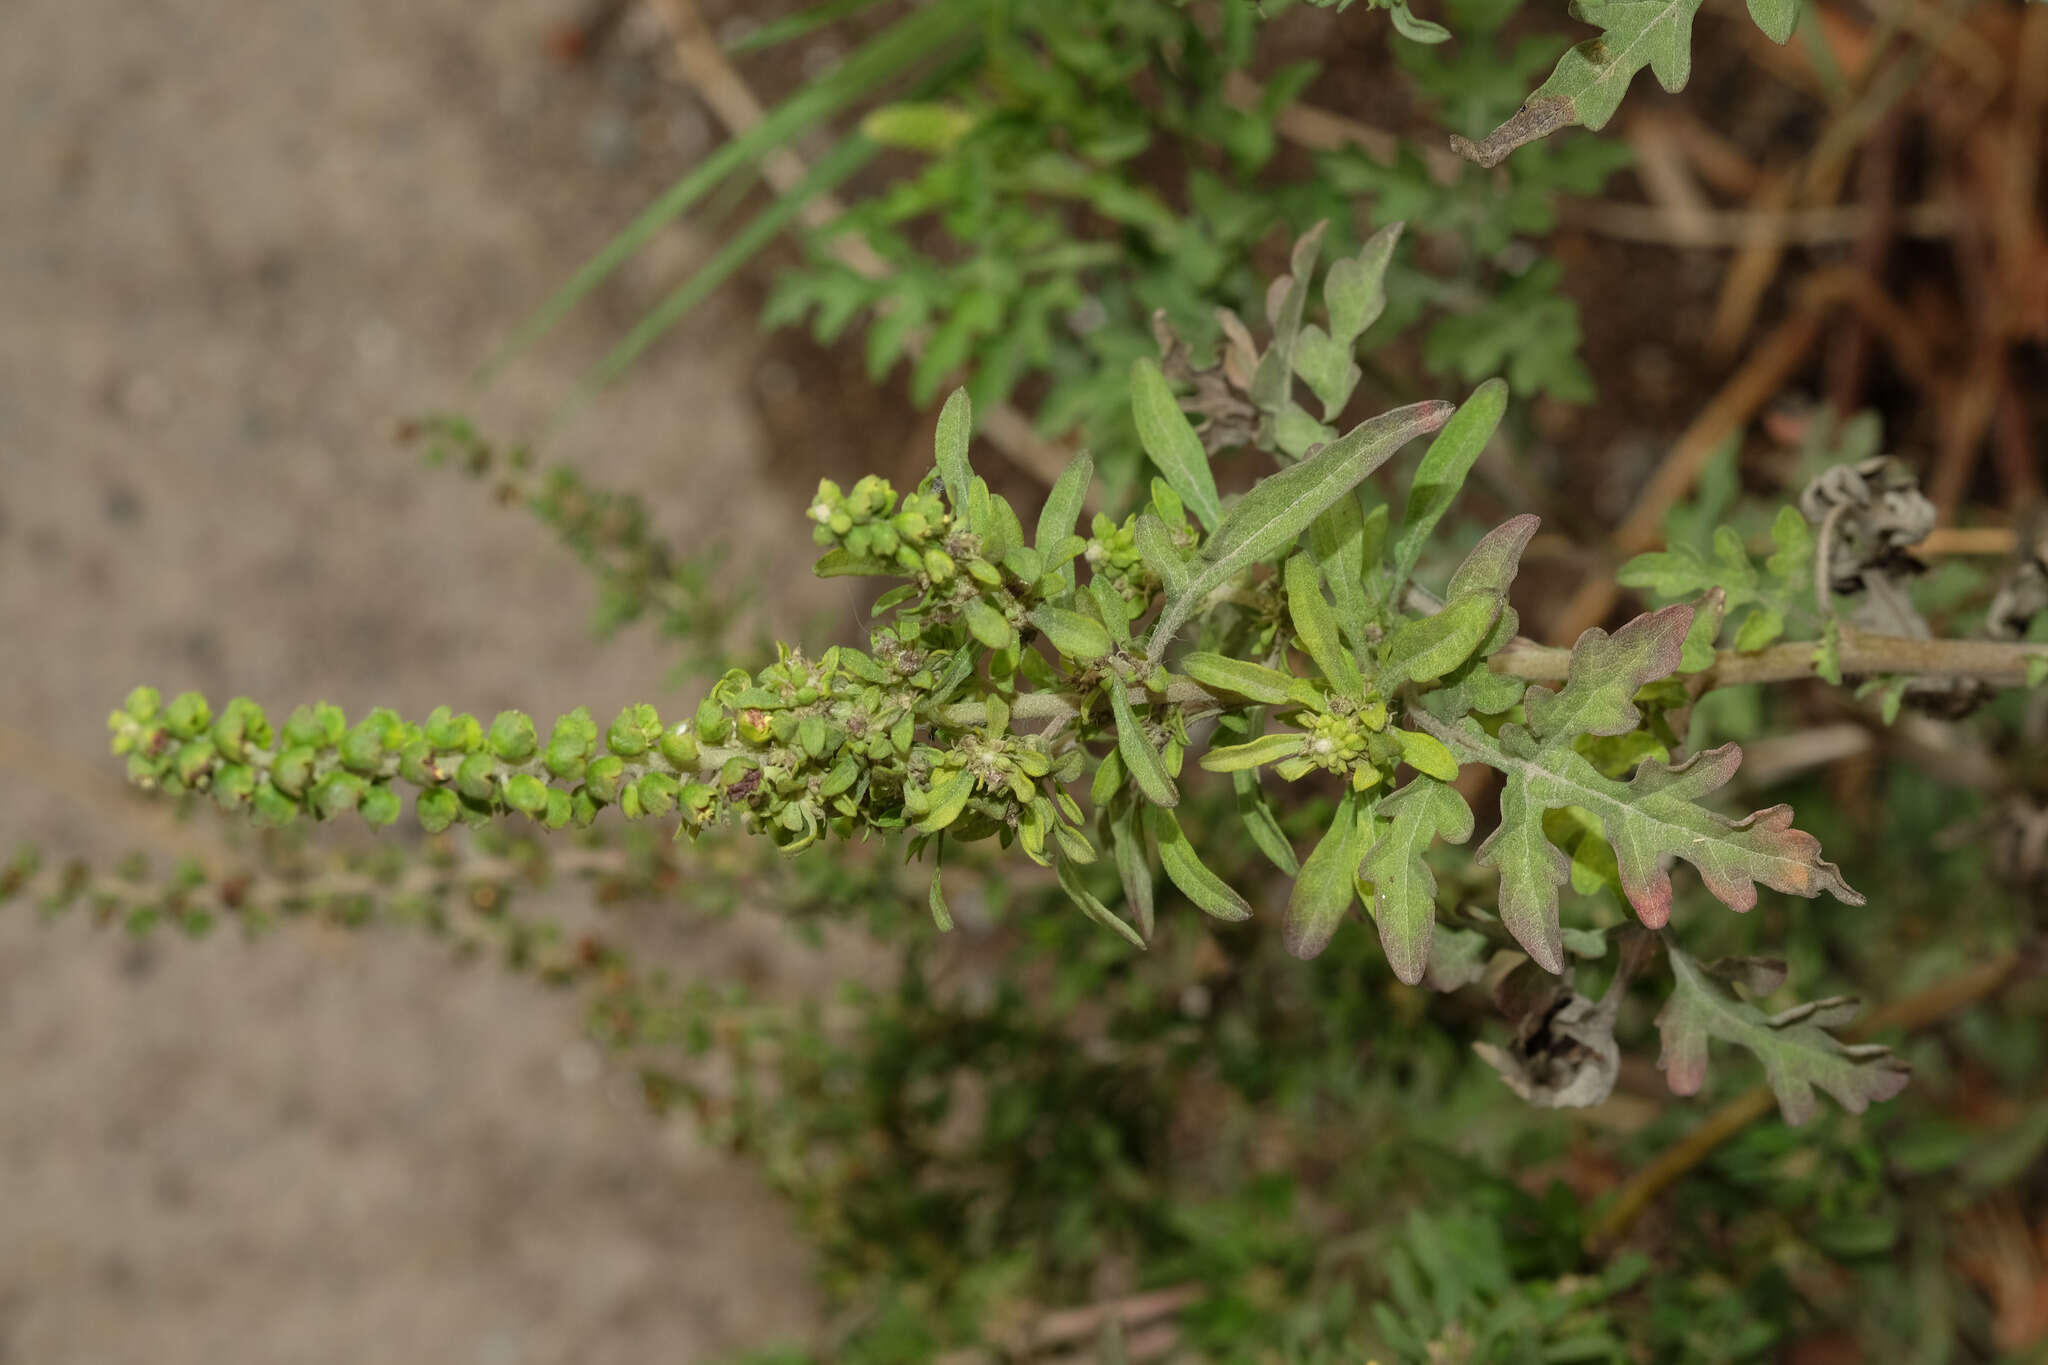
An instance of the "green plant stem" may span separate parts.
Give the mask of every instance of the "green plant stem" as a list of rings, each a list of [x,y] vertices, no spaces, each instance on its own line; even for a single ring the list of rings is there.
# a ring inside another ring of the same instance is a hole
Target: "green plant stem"
[[[1774,1108],[1777,1103],[1768,1085],[1759,1084],[1723,1104],[1684,1138],[1623,1182],[1584,1239],[1587,1252],[1598,1257],[1612,1250],[1657,1197],[1726,1142]],[[1847,1039],[1856,1040],[1890,1029],[1911,1032],[1934,1025],[1994,993],[2015,976],[2030,959],[2030,949],[2011,949],[1980,965],[1946,979],[1871,1013],[1844,1032]]]
[[[2030,660],[2048,659],[2048,645],[1957,639],[1925,640],[1861,632],[1845,626],[1841,632],[1840,665],[1843,676],[1898,675],[1973,679],[2001,686],[2024,686]],[[1708,669],[1690,677],[1696,692],[1743,684],[1794,681],[1819,676],[1814,642],[1789,642],[1753,652],[1722,650]],[[1532,682],[1563,682],[1568,676],[1571,650],[1517,641],[1490,658],[1492,671]]]

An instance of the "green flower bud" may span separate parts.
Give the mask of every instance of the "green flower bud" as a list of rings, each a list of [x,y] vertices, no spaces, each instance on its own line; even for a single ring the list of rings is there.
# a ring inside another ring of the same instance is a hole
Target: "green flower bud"
[[[595,758],[587,767],[585,781],[587,788],[596,800],[603,803],[610,803],[619,800],[625,763],[618,757],[608,755]]]
[[[138,686],[129,693],[124,704],[124,712],[136,721],[145,722],[155,717],[161,706],[161,693],[154,687]]]
[[[256,786],[251,796],[252,818],[260,827],[281,828],[290,824],[299,815],[299,807],[293,799],[270,784]]]
[[[310,796],[310,803],[318,817],[324,819],[331,818],[343,811],[355,809],[361,800],[365,787],[363,779],[352,772],[336,771],[328,774],[315,785]]]
[[[573,783],[582,777],[589,759],[595,752],[596,728],[586,708],[579,709],[558,719],[548,742],[544,758],[545,765],[554,777]]]
[[[495,780],[499,771],[498,762],[489,753],[475,752],[465,757],[456,773],[455,786],[460,795],[477,802],[489,802],[495,794]]]
[[[644,753],[660,738],[661,724],[655,708],[645,703],[624,707],[607,731],[606,744],[612,753],[625,757],[633,757]]]
[[[946,552],[935,547],[924,550],[922,561],[925,571],[934,583],[944,583],[952,578],[956,570],[955,562]]]
[[[428,834],[438,834],[449,828],[458,817],[460,803],[456,793],[449,789],[438,787],[422,792],[416,804],[416,813],[422,827]]]
[[[302,744],[284,751],[273,764],[270,777],[271,785],[286,796],[296,799],[304,795],[311,779],[316,756],[315,749]]]
[[[452,713],[446,706],[435,708],[429,716],[423,728],[424,736],[437,752],[472,752],[482,746],[483,732],[479,720],[467,713]]]
[[[213,740],[206,738],[200,738],[188,742],[180,747],[174,761],[174,770],[185,784],[192,786],[211,769],[217,759],[217,750]]]
[[[247,697],[236,697],[226,705],[213,726],[214,743],[223,755],[236,762],[245,761],[250,746],[265,748],[269,746],[273,738],[268,720],[260,706]]]
[[[665,815],[675,808],[677,794],[681,785],[672,775],[659,772],[652,772],[643,776],[635,786],[640,806],[645,813],[651,816]]]
[[[599,801],[590,792],[587,786],[579,786],[569,797],[570,820],[579,828],[587,828],[594,822],[601,808]]]
[[[212,722],[212,714],[203,695],[195,691],[188,691],[178,696],[167,709],[164,716],[165,724],[179,739],[193,739],[205,732]]]
[[[767,742],[772,732],[772,723],[769,713],[756,709],[748,709],[740,712],[735,719],[738,734],[744,740],[753,744],[762,744]]]
[[[685,722],[663,731],[660,747],[663,758],[681,772],[695,772],[700,755],[700,748],[696,736],[688,728]]]
[[[441,773],[434,761],[434,748],[424,734],[411,738],[400,752],[397,769],[398,775],[406,781],[418,786],[429,786],[441,780]]]
[[[228,764],[221,767],[214,775],[212,790],[217,803],[225,810],[236,809],[250,800],[257,787],[257,777],[254,769],[244,764]]]
[[[359,813],[366,822],[375,827],[387,827],[396,822],[401,812],[402,802],[400,795],[387,783],[373,782],[365,789],[358,807]]]
[[[538,817],[547,811],[549,796],[549,787],[538,778],[529,774],[515,774],[506,780],[504,788],[504,800],[512,808],[530,816]]]
[[[372,716],[360,722],[349,730],[343,738],[339,747],[340,762],[350,771],[366,775],[374,774],[380,768],[383,758],[382,728]]]
[[[549,788],[545,812],[539,817],[545,827],[551,830],[560,830],[570,823],[573,812],[571,793],[558,788]]]
[[[641,802],[637,784],[630,784],[623,787],[619,797],[619,808],[627,820],[638,820],[644,813]]]
[[[522,763],[533,757],[539,745],[533,721],[524,712],[509,710],[499,713],[492,723],[489,734],[490,750],[499,758],[509,763]]]

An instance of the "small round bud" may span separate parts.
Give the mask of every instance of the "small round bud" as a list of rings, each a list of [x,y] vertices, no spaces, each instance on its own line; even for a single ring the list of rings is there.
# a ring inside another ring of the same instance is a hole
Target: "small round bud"
[[[124,711],[136,721],[147,721],[155,717],[161,707],[161,695],[157,688],[146,686],[138,686],[129,693],[124,704]]]
[[[398,793],[387,783],[370,783],[363,793],[358,806],[359,813],[366,822],[375,827],[387,827],[396,821],[401,811],[402,801]]]
[[[460,802],[455,792],[446,788],[437,787],[422,792],[416,804],[416,813],[422,827],[427,833],[438,834],[449,828],[458,817]]]
[[[188,691],[178,696],[165,711],[165,723],[179,739],[192,739],[198,737],[212,724],[212,714],[204,696],[196,691]]]
[[[594,799],[600,802],[609,803],[619,800],[624,767],[623,761],[616,756],[606,755],[592,760],[586,770],[585,784]]]
[[[504,788],[504,800],[512,808],[530,816],[538,817],[546,813],[549,797],[549,787],[532,774],[515,774],[506,780]]]
[[[663,758],[680,771],[694,772],[700,756],[700,747],[695,735],[685,722],[663,731],[660,747]]]
[[[495,794],[495,780],[499,770],[497,760],[487,753],[479,752],[467,755],[457,770],[455,782],[456,790],[463,796],[477,802],[489,802]]]
[[[347,771],[335,771],[322,778],[313,788],[309,801],[318,817],[324,819],[331,818],[343,811],[355,809],[360,801],[366,785],[361,777]]]
[[[489,734],[490,749],[498,758],[510,763],[522,763],[533,757],[538,747],[537,735],[531,718],[521,711],[510,710],[499,713],[492,723]]]
[[[273,763],[270,776],[271,785],[281,793],[296,800],[304,795],[311,780],[316,755],[312,747],[302,744],[284,751]]]

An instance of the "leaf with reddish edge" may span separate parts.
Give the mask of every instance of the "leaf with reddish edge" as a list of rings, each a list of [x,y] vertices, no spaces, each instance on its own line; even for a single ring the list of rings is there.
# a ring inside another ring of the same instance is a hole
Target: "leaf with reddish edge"
[[[1770,1016],[1713,983],[1700,963],[1666,941],[1674,976],[1674,990],[1656,1019],[1663,1045],[1659,1064],[1673,1093],[1681,1095],[1697,1094],[1706,1080],[1709,1041],[1716,1038],[1748,1049],[1760,1059],[1785,1121],[1793,1126],[1809,1121],[1818,1110],[1814,1088],[1825,1090],[1853,1114],[1898,1094],[1910,1079],[1907,1067],[1880,1045],[1843,1045],[1827,1031],[1847,1024],[1858,1011],[1857,1001],[1842,996],[1803,1004]]]
[[[1628,733],[1638,725],[1642,716],[1632,700],[1639,687],[1677,672],[1694,610],[1690,604],[1675,604],[1634,619],[1611,636],[1597,626],[1584,632],[1572,650],[1565,687],[1554,694],[1546,687],[1532,686],[1523,698],[1531,732],[1547,741],[1582,734],[1610,736]]]

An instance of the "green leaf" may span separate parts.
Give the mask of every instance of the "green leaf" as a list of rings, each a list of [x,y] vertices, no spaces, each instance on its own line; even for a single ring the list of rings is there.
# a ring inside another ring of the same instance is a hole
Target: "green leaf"
[[[1170,597],[1150,638],[1149,659],[1156,664],[1182,625],[1204,606],[1209,595],[1230,583],[1251,566],[1284,552],[1316,518],[1413,438],[1438,429],[1451,413],[1450,404],[1426,402],[1395,410],[1365,422],[1312,457],[1262,480],[1239,499],[1208,540],[1183,592]]]
[[[957,105],[925,101],[905,101],[878,107],[863,117],[860,127],[863,134],[880,145],[929,152],[942,152],[951,148],[975,126],[975,114]]]
[[[1363,698],[1364,681],[1352,657],[1342,644],[1336,617],[1322,593],[1320,571],[1309,555],[1297,553],[1288,559],[1283,572],[1290,616],[1298,642],[1332,687],[1347,697]]]
[[[1291,893],[1282,937],[1289,952],[1300,959],[1314,958],[1327,946],[1343,916],[1357,897],[1355,876],[1364,850],[1357,794],[1347,791],[1337,804],[1332,823],[1306,861]]]
[[[1208,771],[1229,772],[1244,771],[1302,754],[1305,743],[1304,736],[1298,732],[1285,732],[1260,736],[1245,743],[1209,748],[1200,759],[1200,766]]]
[[[1800,0],[1747,0],[1748,11],[1758,28],[1773,42],[1782,44],[1788,41],[1797,23],[1801,8]]]
[[[1804,1124],[1818,1112],[1814,1089],[1825,1090],[1852,1114],[1899,1094],[1909,1079],[1907,1067],[1879,1045],[1843,1046],[1827,1031],[1847,1024],[1858,1010],[1855,1000],[1841,997],[1808,1003],[1770,1016],[1738,1000],[1712,981],[1698,962],[1666,942],[1675,978],[1674,991],[1656,1020],[1663,1046],[1659,1063],[1674,1094],[1696,1094],[1705,1082],[1709,1040],[1716,1038],[1746,1048],[1758,1057],[1787,1124]]]
[[[1137,517],[1134,529],[1134,541],[1142,560],[1159,578],[1164,589],[1169,596],[1185,590],[1189,575],[1187,558],[1174,543],[1166,525],[1149,510]]]
[[[1149,458],[1206,529],[1214,530],[1222,520],[1222,510],[1206,450],[1176,399],[1157,362],[1145,356],[1133,362],[1131,374],[1131,408],[1141,443]]]
[[[1325,421],[1334,419],[1346,404],[1362,375],[1362,370],[1353,359],[1351,344],[1335,339],[1315,324],[1303,326],[1298,335],[1294,360],[1295,372],[1305,381],[1322,406]]]
[[[1042,555],[1050,555],[1061,541],[1074,533],[1092,479],[1093,467],[1092,457],[1085,450],[1074,457],[1051,488],[1041,509],[1035,530],[1034,546]],[[1068,583],[1073,583],[1073,572],[1070,564],[1064,570]]]
[[[1230,922],[1242,921],[1251,918],[1251,907],[1241,896],[1202,862],[1195,853],[1173,812],[1156,806],[1147,806],[1144,815],[1148,831],[1158,848],[1162,866],[1169,878],[1197,907],[1213,917]]]
[[[1262,412],[1277,416],[1286,406],[1294,368],[1294,351],[1309,290],[1310,280],[1328,221],[1317,223],[1296,242],[1290,255],[1291,274],[1274,280],[1267,294],[1267,317],[1273,329],[1272,341],[1255,368],[1248,395]]]
[[[1357,496],[1339,497],[1326,512],[1310,525],[1309,545],[1334,595],[1339,624],[1345,637],[1361,653],[1369,647],[1375,617],[1367,589],[1367,575],[1377,559],[1378,542],[1368,545],[1367,522]],[[1385,507],[1376,507],[1375,531],[1384,532]]]
[[[1073,863],[1064,857],[1055,860],[1056,877],[1061,887],[1075,904],[1093,921],[1116,932],[1136,947],[1142,949],[1146,946],[1144,940],[1133,927],[1116,915],[1087,889]]]
[[[977,641],[991,649],[1004,649],[1016,641],[1015,632],[1003,615],[981,598],[970,598],[963,607],[963,618],[970,632]]]
[[[1627,733],[1639,724],[1642,716],[1633,699],[1640,687],[1678,671],[1683,644],[1691,624],[1693,607],[1676,604],[1634,619],[1611,636],[1597,626],[1586,631],[1572,649],[1566,685],[1557,694],[1542,686],[1532,686],[1524,696],[1530,731],[1542,739],[1581,734],[1609,736]]]
[[[1422,458],[1409,491],[1402,526],[1394,540],[1391,554],[1393,587],[1397,590],[1405,585],[1440,520],[1459,493],[1474,463],[1494,434],[1505,411],[1509,389],[1503,380],[1491,379],[1480,385],[1440,429]]]
[[[1563,969],[1556,889],[1570,878],[1570,861],[1545,838],[1542,818],[1551,809],[1576,805],[1599,820],[1614,851],[1623,892],[1645,926],[1660,929],[1669,919],[1673,891],[1664,860],[1675,857],[1695,866],[1711,894],[1738,912],[1755,906],[1758,885],[1810,898],[1827,891],[1846,904],[1863,903],[1833,864],[1823,860],[1814,836],[1791,828],[1792,810],[1781,804],[1735,821],[1701,804],[1733,776],[1742,755],[1734,743],[1700,753],[1674,766],[1647,759],[1629,780],[1606,777],[1572,747],[1573,732],[1556,730],[1543,739],[1519,724],[1503,725],[1493,737],[1468,720],[1454,725],[1412,709],[1408,719],[1444,742],[1462,761],[1488,764],[1504,774],[1499,828],[1476,851],[1480,863],[1500,870],[1500,918],[1537,963],[1554,972]]]
[[[1149,854],[1137,824],[1140,807],[1129,807],[1109,821],[1112,851],[1127,903],[1136,917],[1140,937],[1148,941],[1153,936],[1155,921],[1154,885]],[[1142,810],[1151,811],[1159,808],[1146,806]]]
[[[1254,771],[1247,770],[1232,774],[1239,815],[1255,845],[1281,872],[1290,877],[1299,876],[1299,864],[1264,795]]]
[[[927,813],[915,822],[915,827],[926,833],[937,833],[955,822],[964,811],[975,785],[973,775],[963,770],[946,778],[930,790]]]
[[[967,529],[981,535],[986,528],[963,515],[971,507],[973,482],[968,455],[972,424],[972,406],[966,390],[959,387],[949,396],[940,414],[935,435],[935,455],[946,497],[960,519],[968,522]]]
[[[1448,748],[1432,736],[1412,731],[1397,729],[1391,732],[1401,750],[1403,760],[1418,772],[1443,782],[1455,781],[1459,771],[1459,764]]]
[[[1096,661],[1109,655],[1115,647],[1106,628],[1095,620],[1078,612],[1050,606],[1039,606],[1029,613],[1028,620],[1038,628],[1062,655],[1084,663]]]
[[[1405,0],[1395,0],[1388,8],[1389,16],[1396,31],[1409,40],[1428,45],[1438,44],[1449,40],[1452,35],[1449,29],[1433,22],[1420,19],[1412,14]]]
[[[1321,695],[1305,680],[1262,665],[1215,653],[1197,652],[1188,655],[1181,663],[1183,672],[1209,690],[1264,704],[1297,707],[1316,706]]]
[[[1396,221],[1378,230],[1365,242],[1357,256],[1338,260],[1331,265],[1325,280],[1325,299],[1332,336],[1347,343],[1354,342],[1380,317],[1385,305],[1384,280],[1394,251],[1405,226]]]
[[[1372,908],[1386,956],[1397,978],[1409,985],[1419,984],[1428,968],[1435,917],[1436,882],[1424,856],[1436,836],[1451,844],[1462,844],[1474,830],[1474,818],[1468,805],[1454,789],[1428,777],[1416,778],[1381,804],[1379,813],[1391,820],[1365,853],[1360,874],[1373,885]]]
[[[929,908],[935,924],[940,931],[948,933],[952,932],[955,925],[944,897],[942,889],[940,871],[935,867],[933,872],[928,895]]]
[[[1477,594],[1457,598],[1433,615],[1406,621],[1389,635],[1382,650],[1380,688],[1386,695],[1405,681],[1429,681],[1446,675],[1466,661],[1488,636],[1501,612],[1500,600],[1489,595]]]
[[[1159,754],[1154,748],[1135,715],[1122,680],[1113,676],[1109,681],[1109,691],[1118,737],[1118,751],[1126,768],[1146,799],[1156,805],[1170,807],[1178,803],[1178,794]]]

